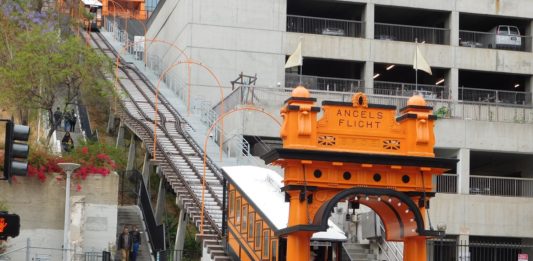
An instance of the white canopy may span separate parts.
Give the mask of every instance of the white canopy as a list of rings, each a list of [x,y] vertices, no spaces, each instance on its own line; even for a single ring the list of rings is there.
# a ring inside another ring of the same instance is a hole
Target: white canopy
[[[96,7],[102,7],[102,3],[100,1],[96,0],[82,0],[82,1],[85,6],[89,5],[87,6]]]
[[[282,229],[287,227],[289,210],[289,203],[285,202],[284,198],[284,194],[280,189],[283,185],[282,177],[277,173],[269,169],[252,166],[238,166],[234,167],[223,167],[223,169],[236,184],[261,210],[276,227],[276,229]],[[346,241],[347,238],[343,231],[332,222],[328,220],[329,227],[326,231],[314,233],[311,240],[329,241],[327,240],[338,241]]]

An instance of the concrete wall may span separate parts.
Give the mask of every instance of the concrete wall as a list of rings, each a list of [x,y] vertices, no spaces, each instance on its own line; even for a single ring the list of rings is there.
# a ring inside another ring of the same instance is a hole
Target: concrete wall
[[[209,67],[218,79],[220,84],[227,87],[242,72],[251,75],[258,74],[258,84],[268,84],[273,86],[278,82],[283,81],[284,75],[283,65],[285,60],[285,55],[282,51],[283,33],[285,26],[285,14],[286,4],[285,0],[267,1],[255,0],[251,1],[237,0],[226,1],[206,0],[197,1],[185,0],[178,1],[167,1],[161,10],[165,10],[157,16],[148,30],[148,38],[155,38],[172,43],[185,50],[190,57]],[[193,65],[191,74],[193,83],[197,92],[192,94],[193,98],[199,94],[218,93],[218,86],[216,81],[205,69],[200,66]],[[163,68],[177,61],[177,52],[173,50],[157,50],[150,48],[148,55],[156,55],[160,57]],[[181,81],[186,83],[187,75],[179,72],[173,72],[178,75]],[[216,101],[220,99],[212,94],[206,96],[207,100]]]
[[[34,177],[19,177],[10,185],[6,182],[0,182],[1,191],[0,200],[6,204],[10,213],[17,213],[21,219],[21,231],[19,236],[8,241],[9,249],[14,249],[25,247],[29,237],[32,247],[54,248],[59,250],[32,250],[32,258],[37,254],[51,255],[53,260],[61,260],[54,255],[61,255],[60,251],[63,243],[64,210],[65,198],[65,181],[59,181],[50,174],[45,182],[40,182]],[[78,248],[84,251],[102,251],[108,249],[110,243],[115,243],[117,220],[118,188],[119,176],[115,173],[105,177],[98,175],[91,175],[84,181],[73,180],[71,187],[71,240]],[[17,256],[14,260],[24,260],[24,253],[19,251]],[[82,186],[81,191],[75,191],[78,183]]]
[[[533,128],[528,124],[490,122],[452,119],[437,121],[435,130],[436,136],[436,147],[443,148],[468,148],[475,150],[495,151],[521,153],[529,153],[533,152]]]
[[[451,234],[479,235],[488,236],[517,237],[531,237],[531,231],[533,231],[533,201],[529,198],[504,197],[471,195],[448,194],[440,193],[431,202],[430,216],[434,227],[438,224],[447,224],[447,229],[446,233]]]

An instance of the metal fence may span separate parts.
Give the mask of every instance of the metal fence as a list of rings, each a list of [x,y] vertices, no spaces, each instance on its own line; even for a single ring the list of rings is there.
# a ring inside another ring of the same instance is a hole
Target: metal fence
[[[313,34],[331,35],[336,36],[359,37],[364,37],[363,28],[363,23],[360,21],[336,19],[315,17],[302,16],[292,15],[287,15],[287,32],[293,32]]]
[[[510,50],[521,51],[531,51],[531,36],[518,35],[514,36],[510,35],[498,35],[494,33],[472,31],[460,30],[459,33],[459,45],[464,47],[483,48],[490,48]],[[500,37],[500,40],[497,40],[497,37]]]
[[[374,81],[374,87],[372,91],[373,94],[395,96],[399,96],[410,97],[415,94],[419,94],[423,96],[427,99],[450,99],[450,94],[449,87],[436,85],[419,84],[395,82],[379,81]]]
[[[111,261],[111,251],[99,251],[85,252],[80,250],[56,248],[39,246],[33,246],[29,238],[27,238],[26,245],[14,249],[8,243],[8,247],[5,252],[0,254],[0,261],[14,261],[23,260],[46,261],[50,261],[61,260],[66,250],[69,257],[70,255],[70,260],[87,261]]]
[[[471,101],[491,103],[498,103],[518,105],[531,105],[531,100],[532,94],[529,92],[509,91],[489,89],[468,88],[464,87],[459,87],[459,100],[467,101]]]
[[[439,118],[500,122],[519,123],[533,123],[533,108],[522,106],[512,106],[501,104],[477,102],[442,100],[436,99],[435,100],[427,99],[427,105],[433,107],[433,113]],[[276,108],[283,106],[285,100],[289,97],[294,88],[277,88],[254,86],[254,92],[256,97],[261,97],[261,99],[255,101],[255,104],[265,108],[275,107]],[[350,102],[354,92],[341,92],[317,90],[310,89],[311,96],[317,98],[318,104],[325,100],[329,100]],[[405,107],[407,104],[408,97],[393,96],[372,94],[367,94],[370,103],[382,104],[395,106],[399,109]]]
[[[441,240],[431,240],[427,241],[428,251],[428,261],[453,261],[457,260],[462,261],[517,261],[519,254],[526,253],[533,251],[533,246],[529,245],[524,245],[509,243],[498,243],[458,242],[454,240],[446,239]]]
[[[533,197],[533,179],[527,178],[515,178],[503,177],[485,176],[471,175],[470,178],[470,194],[475,194],[497,196],[525,197]]]
[[[457,193],[458,176],[455,174],[444,174],[436,177],[436,192],[441,193]]]
[[[364,91],[364,80],[340,78],[326,77],[303,75],[301,77],[301,83],[309,89],[314,90],[330,91],[341,92],[349,92]],[[300,84],[300,75],[296,74],[291,74],[287,73],[285,77],[285,85],[295,87]]]
[[[139,197],[140,189],[141,182],[142,176],[138,171],[134,170],[132,171],[123,171],[119,172],[120,177],[121,176],[119,192],[119,201],[120,199],[119,205],[136,205]]]
[[[431,27],[413,26],[392,24],[382,23],[375,23],[375,39],[412,42],[418,41],[420,43],[443,44],[449,44],[449,40],[450,30],[443,28]]]

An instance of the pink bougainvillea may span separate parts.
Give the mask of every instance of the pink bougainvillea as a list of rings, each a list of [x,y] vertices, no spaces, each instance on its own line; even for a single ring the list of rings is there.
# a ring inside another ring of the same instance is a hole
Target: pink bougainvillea
[[[67,162],[74,162],[80,164],[81,166],[73,172],[73,179],[85,180],[90,175],[99,175],[106,176],[116,169],[117,165],[109,155],[96,150],[91,151],[91,147],[84,146],[79,148],[72,153],[63,157],[60,157],[40,151],[34,152],[28,166],[28,176],[35,177],[42,182],[46,181],[48,175],[52,173],[59,173],[64,174],[58,163]],[[56,176],[57,181],[64,180],[63,175]],[[81,186],[78,182],[76,189],[77,191],[81,191]]]

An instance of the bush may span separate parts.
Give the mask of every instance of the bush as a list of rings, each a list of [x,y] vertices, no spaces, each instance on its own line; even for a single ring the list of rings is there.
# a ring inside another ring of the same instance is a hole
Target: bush
[[[28,176],[33,177],[37,177],[40,181],[44,182],[49,174],[54,173],[61,173],[63,172],[57,163],[68,162],[77,163],[81,165],[73,174],[73,178],[77,178],[82,180],[86,179],[88,175],[95,174],[106,176],[115,170],[123,166],[125,161],[123,158],[124,153],[120,150],[105,144],[95,143],[84,143],[71,152],[63,156],[59,156],[51,154],[46,150],[38,147],[32,150],[29,157]]]

